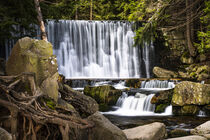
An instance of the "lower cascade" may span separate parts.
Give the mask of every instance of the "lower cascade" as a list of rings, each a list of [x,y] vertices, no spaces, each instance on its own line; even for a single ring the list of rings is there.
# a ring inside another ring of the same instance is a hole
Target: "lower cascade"
[[[172,106],[168,106],[165,110],[165,112],[160,114],[154,113],[155,107],[155,105],[150,103],[151,100],[154,95],[154,94],[147,95],[139,93],[136,93],[135,96],[128,96],[124,91],[123,93],[119,98],[116,104],[116,105],[118,109],[115,111],[105,112],[105,114],[123,115],[124,116],[146,116],[163,115],[172,115]]]

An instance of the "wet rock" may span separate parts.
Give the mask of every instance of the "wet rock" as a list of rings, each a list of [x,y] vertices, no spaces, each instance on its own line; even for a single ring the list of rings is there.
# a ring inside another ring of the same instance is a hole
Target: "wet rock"
[[[97,112],[90,116],[89,116],[87,120],[90,121],[94,122],[95,126],[90,130],[89,135],[89,139],[92,140],[127,140],[126,136],[123,131],[116,126],[111,123],[108,119],[104,117],[101,113]]]
[[[11,134],[7,132],[7,131],[0,127],[0,140],[12,140],[12,138]]]
[[[159,104],[155,106],[155,113],[163,113],[165,110],[170,104],[166,103],[167,104]]]
[[[171,101],[173,93],[173,89],[169,89],[171,90],[160,91],[153,96],[151,100],[152,105],[153,104],[156,104],[155,109],[155,113],[163,113],[165,111],[166,107],[170,105],[171,103]]]
[[[99,105],[99,108],[101,103],[101,106],[100,110],[103,109],[102,106],[104,107],[105,105],[109,106],[110,105],[115,105],[119,97],[121,96],[122,92],[123,91],[118,90],[113,87],[109,85],[103,85],[105,86],[100,86],[96,87],[86,86],[84,90],[84,94],[89,96],[95,99]]]
[[[171,103],[171,101],[173,93],[173,89],[169,89],[171,90],[166,90],[157,92],[153,97],[151,100],[151,103],[154,104],[158,104]]]
[[[176,137],[181,137],[190,135],[190,132],[182,129],[175,129],[169,132],[169,137],[173,138]]]
[[[37,40],[26,37],[17,41],[17,42],[13,48],[10,56],[6,64],[6,71],[8,75],[17,75],[24,72],[31,72],[35,73],[36,78],[36,82],[39,87],[41,87],[41,90],[44,90],[44,93],[51,97],[56,101],[57,101],[58,96],[58,92],[56,79],[58,74],[57,70],[58,68],[55,56],[53,54],[53,49],[51,44],[50,43],[43,40]],[[43,84],[42,86],[43,82],[44,80],[44,86]],[[50,78],[47,80],[45,79]]]
[[[141,83],[142,81],[138,79],[129,79],[125,81],[125,86],[135,88],[140,88],[141,87]]]
[[[154,73],[156,77],[161,78],[174,78],[178,77],[178,74],[176,72],[165,69],[158,67],[154,67],[153,69],[153,73]]]
[[[126,135],[128,139],[129,140],[163,140],[166,134],[166,132],[165,125],[162,123],[154,122],[156,123],[153,123],[146,125],[133,128],[123,130],[123,131]]]
[[[197,135],[201,135],[210,134],[210,121],[208,121],[200,125],[194,129],[191,130],[191,134]]]
[[[207,140],[205,137],[194,135],[190,136],[186,136],[184,137],[172,138],[166,140]]]
[[[193,105],[205,105],[210,104],[210,85],[208,84],[204,84],[187,81],[183,81],[175,86],[174,93],[172,97],[172,105],[175,106]]]
[[[80,115],[80,116],[84,118],[90,115],[96,113],[94,112],[98,111],[98,107],[99,108],[97,103],[94,99],[79,92],[74,90],[67,85],[64,85],[63,88],[63,90],[59,90],[61,93],[61,98],[63,99],[72,105],[73,105],[77,112],[78,111]]]
[[[2,76],[6,74],[5,68],[6,66],[6,61],[2,58],[0,58],[0,76]]]

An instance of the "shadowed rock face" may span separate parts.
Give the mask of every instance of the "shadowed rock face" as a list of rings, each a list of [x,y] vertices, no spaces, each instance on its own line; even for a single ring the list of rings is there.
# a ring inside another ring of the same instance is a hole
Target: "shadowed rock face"
[[[154,122],[156,123],[153,123],[146,125],[124,130],[123,131],[126,135],[128,139],[129,140],[163,140],[166,134],[166,132],[165,125],[162,123]]]
[[[53,49],[51,44],[50,43],[43,40],[37,40],[26,37],[17,41],[17,42],[13,48],[10,56],[6,64],[6,73],[9,75],[16,75],[20,74],[24,72],[31,72],[35,73],[36,79],[36,83],[43,91],[43,92],[47,94],[52,98],[57,101],[58,95],[58,83],[57,85],[58,74],[57,70],[58,68],[55,56],[53,54]]]

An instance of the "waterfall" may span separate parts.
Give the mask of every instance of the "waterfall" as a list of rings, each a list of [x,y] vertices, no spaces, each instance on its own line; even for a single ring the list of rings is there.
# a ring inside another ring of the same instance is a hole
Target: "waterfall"
[[[206,115],[205,111],[200,110],[198,113],[198,116],[201,117],[205,117]]]
[[[154,47],[152,41],[151,43],[145,42],[143,47],[134,47],[134,39],[135,33],[134,31],[135,23],[124,21],[95,21],[73,20],[59,20],[58,22],[54,20],[49,20],[46,26],[47,33],[49,42],[53,44],[54,53],[57,57],[59,73],[64,75],[67,78],[135,78],[144,77],[148,78],[152,76],[152,71],[154,58]],[[9,56],[11,50],[11,46],[14,46],[14,41],[10,41],[10,43],[5,43],[7,57]],[[39,30],[37,34],[40,32]]]
[[[127,116],[151,116],[172,115],[172,107],[171,105],[167,107],[166,108],[164,112],[165,113],[154,113],[155,109],[155,105],[150,103],[151,100],[154,95],[154,94],[147,95],[140,93],[136,93],[135,96],[128,96],[124,91],[123,93],[119,98],[116,104],[116,106],[119,108],[115,111],[104,112],[104,114],[120,115]]]
[[[174,82],[170,82],[165,80],[164,81],[156,80],[152,80],[148,81],[142,81],[141,86],[141,88],[164,88],[162,89],[169,88],[170,89],[175,87]]]

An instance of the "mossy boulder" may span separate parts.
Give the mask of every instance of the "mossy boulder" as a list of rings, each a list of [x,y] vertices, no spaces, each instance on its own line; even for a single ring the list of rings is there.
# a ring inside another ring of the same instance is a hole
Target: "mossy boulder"
[[[208,84],[204,84],[187,81],[184,81],[176,85],[174,89],[174,93],[172,97],[172,105],[175,106],[193,105],[206,105],[210,104],[210,85]]]
[[[90,96],[96,100],[98,104],[99,103],[100,104],[115,105],[119,97],[121,96],[122,92],[123,91],[118,90],[113,87],[109,85],[103,85],[105,86],[100,86],[96,87],[86,86],[84,90],[84,94]]]
[[[171,104],[165,103],[167,104],[159,104],[155,106],[155,113],[163,113],[165,111],[166,107],[170,105]]]
[[[178,76],[178,74],[176,72],[162,68],[158,67],[154,67],[153,70],[154,75],[159,78],[177,78]]]
[[[6,73],[9,75],[16,75],[20,74],[24,72],[31,72],[35,73],[35,79],[37,86],[41,87],[41,90],[52,98],[57,101],[58,95],[58,86],[57,82],[58,72],[57,73],[58,68],[56,60],[56,58],[53,54],[53,49],[51,43],[41,40],[32,39],[28,37],[26,37],[17,41],[17,42],[13,48],[10,56],[6,64]]]

